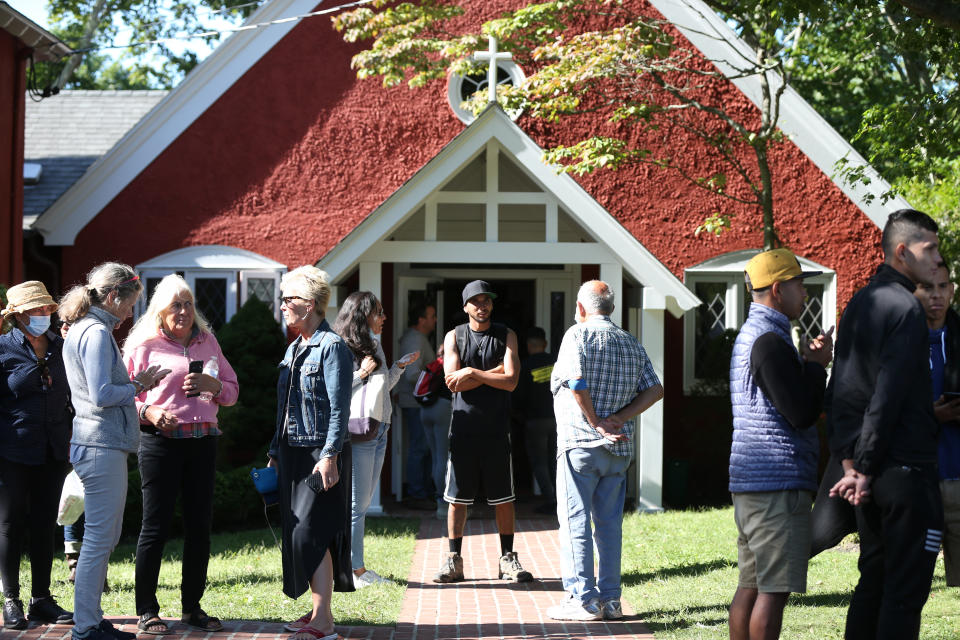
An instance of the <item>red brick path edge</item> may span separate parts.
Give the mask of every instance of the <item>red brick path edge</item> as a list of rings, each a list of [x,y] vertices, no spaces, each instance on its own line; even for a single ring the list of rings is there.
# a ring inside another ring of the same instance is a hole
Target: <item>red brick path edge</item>
[[[478,640],[482,638],[569,640],[653,640],[654,636],[635,616],[628,603],[624,602],[625,617],[622,621],[570,622],[555,621],[546,616],[547,608],[560,602],[564,595],[560,584],[559,549],[556,523],[545,519],[518,519],[515,548],[525,569],[534,573],[534,583],[512,584],[498,579],[499,538],[493,520],[468,520],[463,547],[466,580],[462,583],[438,585],[431,581],[446,551],[445,523],[425,518],[421,523],[406,592],[396,627],[337,627],[341,636],[350,640]],[[175,622],[165,640],[285,640],[290,634],[282,630],[280,622],[224,621],[225,632],[205,633]],[[3,640],[69,640],[70,626],[32,626],[23,632],[0,631]],[[136,618],[114,617],[110,620],[125,631],[136,631]],[[151,639],[155,636],[140,635],[141,640]]]

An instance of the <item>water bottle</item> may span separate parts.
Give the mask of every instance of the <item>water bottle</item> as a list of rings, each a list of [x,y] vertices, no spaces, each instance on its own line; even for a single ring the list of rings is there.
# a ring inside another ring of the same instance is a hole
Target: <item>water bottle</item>
[[[219,369],[217,356],[211,356],[205,364],[203,368],[203,374],[219,379],[218,378]],[[205,401],[212,402],[213,400],[213,394],[209,392],[203,392],[200,397]]]

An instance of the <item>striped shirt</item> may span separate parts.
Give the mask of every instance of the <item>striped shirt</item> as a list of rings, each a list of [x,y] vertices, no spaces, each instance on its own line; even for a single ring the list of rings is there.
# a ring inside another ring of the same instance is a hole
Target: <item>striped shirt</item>
[[[618,456],[633,456],[635,424],[633,418],[623,425],[622,431],[628,438],[614,443],[605,439],[590,425],[577,404],[573,393],[567,386],[568,381],[580,378],[584,380],[589,391],[596,415],[602,419],[614,413],[630,403],[641,392],[660,383],[645,350],[634,336],[614,325],[608,316],[592,316],[568,329],[562,341],[551,377],[551,391],[554,395],[554,408],[557,425],[558,453],[574,448],[603,446]]]

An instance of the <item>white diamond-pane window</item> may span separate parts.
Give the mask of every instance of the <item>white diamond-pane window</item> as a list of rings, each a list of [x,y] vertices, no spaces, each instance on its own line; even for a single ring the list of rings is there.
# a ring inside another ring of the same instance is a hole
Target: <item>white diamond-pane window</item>
[[[226,310],[227,280],[223,278],[198,278],[195,281],[196,306],[203,314],[214,330],[218,330],[226,321]]]
[[[248,278],[248,296],[255,296],[269,307],[271,311],[275,310],[277,300],[275,290],[275,280],[272,278]]]
[[[694,368],[696,378],[713,379],[723,379],[728,375],[729,365],[729,354],[725,352],[726,346],[726,300],[727,286],[725,282],[703,282],[695,284],[695,294],[704,302],[697,308],[696,317],[695,350]]]
[[[801,333],[809,338],[813,338],[823,333],[822,321],[823,313],[823,304],[824,286],[817,284],[806,284],[805,287],[808,295],[801,313],[797,320],[801,330]]]

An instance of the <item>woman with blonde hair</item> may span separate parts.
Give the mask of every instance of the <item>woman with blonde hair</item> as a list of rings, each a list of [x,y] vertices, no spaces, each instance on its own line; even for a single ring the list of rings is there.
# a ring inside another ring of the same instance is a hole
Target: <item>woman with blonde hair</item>
[[[217,443],[220,432],[217,420],[218,406],[231,406],[238,400],[238,378],[224,355],[205,318],[195,306],[195,296],[183,277],[170,273],[157,284],[144,315],[134,325],[124,344],[124,358],[128,373],[157,365],[172,372],[154,388],[135,400],[142,430],[138,454],[143,500],[143,516],[136,554],[135,597],[139,631],[152,635],[165,635],[170,630],[162,619],[156,594],[162,557],[178,495],[180,496],[184,526],[184,543],[181,586],[182,622],[205,631],[220,631],[224,627],[218,618],[206,614],[200,605],[207,579]]]
[[[19,575],[21,552],[29,539],[31,591],[28,613],[31,621],[50,623],[71,623],[73,615],[58,605],[49,590],[59,497],[69,466],[67,462],[70,434],[69,389],[63,363],[63,341],[50,327],[50,316],[58,307],[41,281],[28,281],[7,289],[7,306],[0,312],[4,319],[14,319],[14,329],[0,337],[0,575],[3,585],[3,606],[4,628],[24,630],[28,625],[21,600]]]
[[[139,276],[128,265],[106,262],[94,268],[88,275],[87,282],[72,288],[60,301],[59,317],[71,326],[63,347],[64,361],[75,413],[69,458],[85,489],[85,528],[82,552],[78,560],[74,596],[74,640],[134,640],[136,634],[118,630],[104,619],[100,603],[110,554],[120,537],[127,485],[127,455],[137,450],[140,432],[135,403],[135,396],[154,387],[169,372],[156,365],[141,370],[131,376],[124,364],[112,330],[130,316],[142,290]]]
[[[335,640],[337,636],[331,609],[332,590],[354,591],[349,558],[349,444],[345,442],[350,409],[353,356],[343,339],[332,331],[324,316],[331,291],[327,274],[313,266],[303,266],[285,274],[281,280],[281,308],[286,324],[301,335],[289,346],[280,365],[277,427],[269,451],[269,466],[278,467],[283,535],[282,539],[283,592],[296,599],[310,586],[313,610],[285,628],[295,631],[290,640]]]

